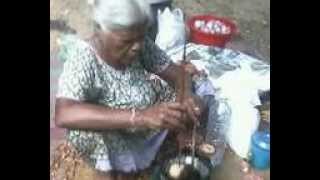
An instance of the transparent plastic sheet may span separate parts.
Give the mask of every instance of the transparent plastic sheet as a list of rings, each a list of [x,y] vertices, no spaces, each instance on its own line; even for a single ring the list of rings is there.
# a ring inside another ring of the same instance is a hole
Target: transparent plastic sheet
[[[226,147],[226,134],[227,122],[228,124],[227,119],[222,116],[218,116],[218,114],[219,106],[223,106],[224,105],[220,103],[214,98],[216,97],[209,95],[210,96],[207,95],[202,98],[205,104],[208,109],[208,116],[204,118],[207,120],[204,124],[205,134],[205,141],[210,144],[213,144],[215,148],[215,152],[213,156],[210,159],[212,166],[215,167],[222,163]],[[231,111],[227,110],[223,112],[227,113]]]

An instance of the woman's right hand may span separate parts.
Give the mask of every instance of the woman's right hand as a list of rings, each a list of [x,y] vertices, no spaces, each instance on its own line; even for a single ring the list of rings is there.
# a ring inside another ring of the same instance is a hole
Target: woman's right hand
[[[146,109],[142,110],[140,113],[140,118],[143,126],[146,127],[155,129],[156,128],[177,129],[186,129],[185,125],[186,123],[183,117],[185,117],[186,110],[184,106],[180,103],[174,102],[170,103],[162,103],[158,105],[155,105]]]

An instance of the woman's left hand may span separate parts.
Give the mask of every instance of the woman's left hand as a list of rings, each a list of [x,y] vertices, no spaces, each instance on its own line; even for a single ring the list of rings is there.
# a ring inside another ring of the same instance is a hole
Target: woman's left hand
[[[199,123],[200,117],[202,113],[204,110],[204,106],[202,101],[199,96],[194,95],[192,94],[188,94],[184,99],[183,104],[187,110],[187,114],[190,119],[194,121],[192,122]]]
[[[159,76],[168,82],[170,82],[173,84],[170,84],[178,90],[177,95],[178,95],[176,100],[179,102],[183,101],[182,102],[182,103],[187,112],[186,112],[189,118],[195,122],[200,119],[200,115],[201,115],[204,109],[204,106],[199,96],[194,95],[191,90],[192,85],[192,76],[197,74],[200,73],[193,64],[189,63],[183,64],[185,63],[183,63],[179,65],[175,64],[170,65],[166,70],[162,72]],[[186,74],[185,74],[182,72],[186,72]],[[183,73],[184,76],[182,76],[182,73]],[[184,91],[185,92],[180,92],[180,91]],[[180,83],[183,82],[185,83]]]

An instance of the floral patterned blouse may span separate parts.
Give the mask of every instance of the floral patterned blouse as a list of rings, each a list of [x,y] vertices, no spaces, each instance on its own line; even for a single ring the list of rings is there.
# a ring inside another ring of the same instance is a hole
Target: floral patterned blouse
[[[117,70],[107,64],[97,55],[92,47],[86,42],[72,35],[68,35],[63,38],[59,55],[60,59],[64,61],[64,68],[59,80],[57,98],[66,98],[78,101],[89,102],[115,108],[125,109],[136,108],[145,108],[158,102],[175,100],[173,90],[163,81],[152,75],[150,72],[158,73],[166,69],[172,63],[166,54],[162,51],[150,40],[146,38],[143,49],[139,56],[138,60],[134,62],[123,71]],[[140,129],[128,128],[130,129],[94,131],[73,129],[68,130],[67,136],[67,140],[72,143],[79,152],[83,154],[88,163],[97,169],[103,171],[108,171],[112,169],[117,169],[117,161],[129,161],[126,155],[122,157],[126,159],[119,159],[124,154],[129,154],[133,152],[142,152],[146,146],[146,140],[159,136],[160,130]],[[150,157],[145,164],[149,164],[154,157]]]

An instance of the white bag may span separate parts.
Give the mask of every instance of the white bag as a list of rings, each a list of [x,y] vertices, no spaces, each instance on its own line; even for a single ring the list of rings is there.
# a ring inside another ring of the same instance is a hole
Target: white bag
[[[250,152],[251,138],[253,134],[257,129],[260,121],[259,111],[254,107],[261,104],[258,93],[258,90],[265,90],[270,88],[269,83],[269,78],[260,76],[252,70],[250,65],[244,62],[240,62],[241,68],[233,71],[227,72],[215,81],[217,86],[219,86],[221,90],[220,96],[228,99],[227,102],[232,110],[229,121],[229,126],[227,132],[227,140],[232,150],[233,150],[242,158],[248,158],[249,152]]]
[[[165,8],[165,9],[162,13],[159,9],[158,14],[158,33],[156,37],[155,43],[164,51],[168,51],[174,48],[185,45],[184,44],[186,39],[186,30],[182,10],[178,8],[172,11],[171,12],[169,8]]]

